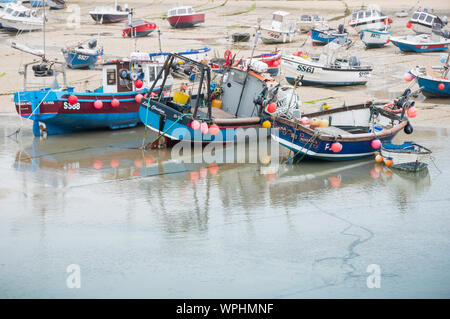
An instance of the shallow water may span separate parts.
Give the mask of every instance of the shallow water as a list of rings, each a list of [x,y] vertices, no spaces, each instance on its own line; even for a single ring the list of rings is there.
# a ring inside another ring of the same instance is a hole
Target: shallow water
[[[375,165],[373,159],[340,163],[302,162],[295,166],[282,165],[277,174],[262,174],[265,168],[255,164],[227,164],[221,165],[187,164],[171,159],[169,150],[148,151],[144,153],[136,148],[142,143],[143,128],[49,137],[42,141],[32,136],[30,123],[25,120],[20,135],[7,137],[21,125],[16,116],[0,116],[0,297],[62,297],[66,298],[95,297],[194,298],[236,297],[267,298],[330,298],[450,297],[450,222],[449,207],[450,150],[447,145],[448,129],[416,129],[413,137],[415,141],[432,149],[437,167],[431,164],[428,171],[419,176],[405,176]],[[81,289],[68,289],[66,268],[72,264],[80,265],[81,272]],[[366,282],[368,276],[367,267],[373,263],[381,267],[381,288],[368,289]],[[397,140],[412,138],[401,135]]]

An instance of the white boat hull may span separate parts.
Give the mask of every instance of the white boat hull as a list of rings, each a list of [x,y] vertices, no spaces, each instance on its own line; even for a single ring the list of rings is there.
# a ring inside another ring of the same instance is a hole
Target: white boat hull
[[[384,29],[386,25],[385,26],[384,19],[374,22],[369,22],[361,24],[353,23],[355,24],[350,23],[350,27],[351,26],[358,32],[360,32],[362,30],[369,29],[376,30],[380,30]]]
[[[276,31],[272,29],[265,28],[261,28],[261,39],[263,43],[268,43],[266,44],[275,43],[289,43],[295,41],[297,33],[296,31]]]
[[[35,21],[21,20],[6,18],[2,18],[0,22],[3,28],[11,30],[24,31],[29,31],[42,30],[43,28],[43,21]]]
[[[363,43],[368,47],[381,47],[387,44],[391,35],[391,32],[383,32],[371,30],[362,30],[361,33],[360,37]]]
[[[344,68],[338,69],[333,69],[322,66],[317,63],[298,57],[293,57],[289,56],[287,57],[282,57],[282,68],[285,74],[287,81],[293,83],[299,76],[303,76],[302,83],[304,85],[333,86],[362,85],[366,84],[370,77],[371,73],[371,68],[345,69]]]

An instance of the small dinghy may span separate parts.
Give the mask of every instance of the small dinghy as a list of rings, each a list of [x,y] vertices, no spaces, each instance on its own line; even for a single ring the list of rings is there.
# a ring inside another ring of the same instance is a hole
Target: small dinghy
[[[434,67],[430,66],[427,67],[423,66],[418,66],[410,72],[416,79],[419,86],[423,88],[423,94],[427,97],[442,97],[446,98],[450,97],[450,80],[448,79],[449,67],[449,61],[450,53],[446,55],[442,53],[441,60],[444,64],[443,66],[438,66]]]
[[[448,32],[442,32],[441,25],[435,24],[433,27],[433,32],[429,34],[408,35],[399,37],[391,37],[390,41],[402,51],[407,52],[425,52],[442,51],[447,50],[450,43],[450,36]]]
[[[402,18],[407,17],[408,17],[409,14],[407,10],[402,10],[395,12],[396,17]]]
[[[311,29],[310,34],[312,41],[313,45],[325,45],[337,39],[346,42],[349,35],[342,24],[340,24],[337,30],[332,28],[324,29],[315,28]]]
[[[447,24],[448,20],[446,16],[442,17],[442,19],[433,13],[426,8],[420,9],[414,12],[411,18],[406,25],[407,28],[412,28],[412,30],[418,34],[431,34],[435,24],[439,24],[443,26]]]
[[[280,43],[288,43],[292,42],[296,39],[297,31],[296,23],[287,20],[290,14],[289,12],[281,11],[277,11],[273,13],[272,18],[272,22],[270,26],[259,26],[258,28],[261,32],[261,38],[262,42],[267,44]]]
[[[128,22],[123,30],[122,35],[124,37],[143,37],[147,36],[157,29],[157,25],[148,21],[144,20],[139,20],[133,21],[133,10],[131,10],[128,17],[129,21]]]
[[[343,47],[341,43],[337,40],[325,46],[323,52],[318,56],[308,56],[299,51],[293,54],[282,57],[282,68],[286,75],[286,79],[290,84],[294,83],[296,78],[302,76],[301,82],[303,85],[320,86],[337,86],[360,85],[366,84],[370,77],[372,70],[371,66],[362,66],[359,60],[356,56],[352,56],[348,59],[341,57]]]
[[[128,15],[130,11],[127,4],[124,11],[121,6],[117,4],[117,0],[116,0],[114,7],[109,6],[97,7],[92,11],[89,12],[89,13],[93,20],[101,24],[115,23],[124,21],[128,19]]]
[[[387,16],[383,13],[372,6],[366,9],[362,9],[352,13],[352,17],[350,23],[349,21],[349,26],[353,27],[357,31],[368,29],[375,30],[384,30],[387,25],[393,23],[392,19]]]
[[[340,107],[302,115],[298,113],[278,114],[272,118],[273,128],[278,130],[278,134],[272,133],[273,140],[292,151],[295,159],[307,157],[314,159],[333,161],[354,160],[374,155],[378,151],[383,143],[389,143],[402,130],[411,134],[412,130],[407,118],[384,109],[385,103],[367,102],[362,104]],[[402,104],[405,109],[410,105],[409,98],[414,95],[409,92],[407,96],[403,96],[397,102]]]
[[[427,168],[429,160],[431,156],[432,152],[427,148],[413,142],[406,142],[400,145],[389,143],[383,143],[381,149],[381,154],[382,158],[389,167],[400,170],[410,172],[417,172]]]
[[[205,13],[196,13],[194,9],[190,6],[182,6],[180,7],[176,7],[169,10],[168,13],[167,19],[170,25],[174,28],[190,28],[205,22]]]
[[[250,39],[250,33],[233,33],[232,36],[232,41],[235,42],[248,42]]]
[[[73,69],[77,69],[88,68],[93,69],[99,57],[99,56],[103,55],[103,48],[97,46],[97,40],[92,40],[87,43],[78,43],[74,45],[61,49],[68,66]]]
[[[61,10],[67,8],[67,4],[65,0],[48,0],[48,5],[51,10]]]
[[[387,30],[379,31],[380,30],[364,29],[366,30],[361,30],[360,34],[360,38],[367,48],[379,48],[384,46],[388,43],[389,43],[392,32]]]

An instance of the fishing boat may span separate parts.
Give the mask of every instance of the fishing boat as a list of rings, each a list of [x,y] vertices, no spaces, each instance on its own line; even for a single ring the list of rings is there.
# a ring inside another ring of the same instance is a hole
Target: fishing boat
[[[366,9],[362,9],[352,13],[352,17],[348,25],[352,27],[357,31],[369,29],[374,30],[385,30],[386,26],[392,23],[392,19],[387,16],[383,13],[372,6]]]
[[[419,34],[428,34],[432,33],[433,27],[435,24],[439,24],[443,26],[447,25],[448,20],[445,15],[442,19],[433,13],[428,11],[425,7],[424,9],[420,9],[414,12],[410,20],[406,23],[407,28],[412,28],[413,31]]]
[[[367,48],[378,48],[383,47],[388,43],[390,42],[390,37],[392,33],[392,32],[385,29],[386,30],[379,30],[365,29],[360,31],[360,38]]]
[[[43,16],[38,14],[36,10],[28,8],[20,4],[17,4],[13,7],[9,7],[0,17],[0,23],[5,30],[14,32],[21,31],[34,31],[43,29],[44,24],[43,20]]]
[[[7,3],[1,8],[0,9],[0,29],[3,28],[2,25],[2,18],[5,16],[9,15],[14,12],[19,10],[22,11],[26,11],[28,8],[24,6],[19,3],[15,2],[9,2],[11,3]]]
[[[177,53],[179,55],[184,56],[190,59],[198,62],[206,60],[208,60],[212,48],[206,47],[202,48],[196,49],[190,49],[182,51]],[[171,53],[172,52],[152,52],[154,53],[149,53],[150,60],[162,63],[164,63],[167,58]]]
[[[39,7],[48,6],[48,1],[35,0],[31,0],[30,3],[31,6],[34,7]]]
[[[407,117],[383,109],[385,104],[371,101],[361,104],[333,108],[327,110],[305,114],[300,117],[287,116],[286,114],[274,116],[272,120],[274,129],[279,129],[272,132],[272,139],[293,152],[293,158],[298,160],[306,157],[319,160],[334,161],[354,160],[374,155],[380,148],[383,143],[389,143],[401,130],[412,132]],[[414,95],[410,91],[407,96],[403,96],[395,103],[403,103],[403,109],[412,104],[407,101]]]
[[[423,52],[442,51],[447,50],[450,43],[450,38],[442,36],[441,26],[435,23],[433,31],[431,34],[424,34],[410,35],[395,37],[391,37],[390,41],[402,51],[407,52]],[[444,33],[444,34],[448,36],[448,33]]]
[[[232,36],[232,41],[235,42],[248,42],[250,39],[250,33],[233,33]]]
[[[408,17],[409,14],[408,11],[403,9],[404,10],[402,10],[395,12],[396,17],[402,18],[407,17]]]
[[[127,4],[124,9],[119,5],[118,5],[116,0],[114,7],[109,6],[105,6],[97,7],[92,11],[89,12],[89,13],[93,20],[101,24],[115,23],[124,21],[128,19],[128,15],[130,11]]]
[[[117,59],[106,61],[102,66],[102,85],[95,90],[79,91],[67,84],[65,64],[60,62],[47,60],[45,56],[39,61],[25,64],[22,73],[24,77],[24,88],[13,95],[17,113],[22,117],[33,121],[33,132],[35,136],[41,136],[45,131],[47,135],[62,134],[97,129],[118,129],[136,126],[139,122],[138,111],[142,95],[149,93],[148,88],[152,86],[154,91],[168,94],[173,83],[172,77],[167,77],[165,83],[156,81],[155,76],[162,68],[161,64],[150,61],[148,54],[133,53],[129,59]]]
[[[190,6],[179,6],[181,7],[176,7],[169,10],[168,13],[167,19],[170,25],[174,28],[190,28],[205,22],[205,13],[196,13],[194,9]]]
[[[423,87],[423,95],[430,97],[450,97],[450,82],[448,78],[449,66],[449,54],[448,53],[446,57],[442,55],[441,60],[444,64],[443,66],[438,66],[434,67],[430,66],[418,66],[409,72],[416,78],[419,87]]]
[[[338,41],[334,41],[325,46],[321,54],[317,56],[309,56],[300,52],[296,52],[290,55],[282,56],[281,66],[289,83],[294,83],[296,78],[302,76],[301,82],[303,85],[320,86],[338,86],[361,85],[366,84],[370,77],[372,70],[370,66],[361,65],[360,61],[356,56],[352,56],[347,59],[342,57],[343,45]]]
[[[299,32],[303,32],[305,33],[309,31],[313,28],[324,28],[328,26],[327,22],[324,18],[317,15],[309,16],[311,15],[302,15],[297,23],[297,27],[299,31]]]
[[[139,20],[133,21],[133,10],[131,10],[128,17],[128,22],[123,30],[122,35],[124,37],[143,37],[147,36],[155,30],[157,29],[157,25],[148,21],[144,20]]]
[[[67,4],[65,0],[47,0],[48,5],[51,11],[52,10],[59,10],[67,8]]]
[[[277,11],[272,13],[272,22],[270,26],[259,26],[258,28],[261,32],[261,38],[262,42],[270,44],[275,43],[288,43],[292,42],[296,39],[297,31],[296,23],[288,21],[288,18],[290,14],[289,12],[281,11]]]
[[[389,161],[389,167],[400,170],[410,172],[417,172],[426,169],[428,165],[428,162],[431,156],[432,151],[423,146],[420,145],[413,142],[406,142],[400,145],[391,143],[383,143],[381,149],[381,155],[385,161]]]
[[[92,40],[87,43],[80,42],[74,45],[69,46],[61,50],[68,66],[73,69],[79,69],[88,68],[93,69],[99,57],[103,55],[103,48],[97,45],[97,40]]]
[[[348,34],[343,25],[339,25],[337,31],[336,29],[328,28],[324,29],[320,28],[315,28],[311,29],[310,34],[312,41],[313,45],[325,45],[337,39],[341,40],[342,41],[347,41],[348,35]]]
[[[171,142],[185,141],[190,142],[208,143],[212,142],[221,143],[234,142],[238,129],[257,128],[261,126],[265,119],[270,117],[266,111],[276,111],[276,105],[272,105],[277,99],[278,84],[270,77],[261,75],[251,69],[251,64],[247,70],[236,67],[230,61],[230,66],[225,70],[220,82],[211,83],[211,70],[209,66],[176,54],[171,54],[166,61],[164,69],[171,69],[180,60],[192,66],[191,72],[195,75],[196,81],[191,81],[192,89],[186,87],[185,92],[175,91],[173,96],[164,97],[160,94],[143,100],[140,110],[140,119],[147,128],[158,133],[159,137]],[[164,76],[161,71],[157,78],[162,80],[162,84],[169,71]]]
[[[263,62],[267,65],[267,73],[269,73],[272,77],[278,76],[281,63],[282,54],[281,53],[281,49],[277,51],[268,53],[265,53],[252,57],[252,59]]]

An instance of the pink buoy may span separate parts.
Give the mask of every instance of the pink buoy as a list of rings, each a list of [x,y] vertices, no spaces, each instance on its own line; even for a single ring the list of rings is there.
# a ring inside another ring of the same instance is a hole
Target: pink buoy
[[[309,125],[310,123],[310,122],[309,118],[305,117],[302,117],[300,121],[302,125]]]
[[[99,109],[103,108],[103,102],[100,100],[96,100],[94,103],[94,108],[99,110]]]
[[[219,126],[215,124],[212,124],[209,128],[209,130],[210,134],[214,136],[218,134],[219,134],[220,130]]]
[[[273,114],[271,113],[275,113],[277,109],[277,107],[275,103],[270,103],[272,104],[269,104],[267,108],[267,112]]]
[[[78,101],[78,100],[77,96],[73,95],[70,95],[68,99],[69,104],[72,105],[76,104]]]
[[[405,81],[409,82],[413,80],[414,78],[414,77],[410,72],[406,72],[408,73],[405,73],[404,78]]]
[[[139,89],[142,88],[143,84],[142,80],[136,80],[135,83],[135,87]]]
[[[377,149],[381,148],[382,143],[381,142],[379,139],[374,139],[373,141],[372,139],[371,146],[373,149]]]
[[[411,118],[413,118],[417,116],[417,112],[418,112],[416,108],[415,107],[411,107],[409,108],[408,108],[407,112],[407,116]]]
[[[191,127],[193,130],[197,130],[200,129],[201,124],[200,123],[199,121],[195,120],[191,122]]]
[[[119,107],[120,103],[121,102],[117,99],[113,99],[111,102],[111,106],[115,108],[118,107]]]
[[[338,153],[341,152],[342,148],[343,148],[342,144],[338,142],[333,142],[335,143],[332,143],[330,148],[334,153]]]
[[[438,86],[439,91],[440,90],[444,90],[445,86],[444,83],[439,83]]]
[[[206,122],[202,122],[204,123],[201,123],[200,129],[202,134],[208,134],[209,129],[208,128],[208,124]]]
[[[141,94],[137,94],[135,97],[135,101],[139,104],[141,104],[143,97],[143,95]]]

